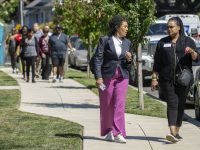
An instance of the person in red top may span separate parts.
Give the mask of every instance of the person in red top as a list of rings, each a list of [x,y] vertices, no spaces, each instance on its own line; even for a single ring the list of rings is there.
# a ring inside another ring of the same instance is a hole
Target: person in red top
[[[49,26],[44,26],[43,31],[43,36],[39,39],[40,55],[42,60],[41,64],[42,74],[41,72],[42,78],[43,80],[47,80],[49,79],[49,75],[51,74],[48,73],[49,67],[49,62],[50,54],[48,40],[49,42]]]
[[[19,32],[17,35],[16,33],[15,40],[19,43],[20,43],[22,39],[22,36]]]

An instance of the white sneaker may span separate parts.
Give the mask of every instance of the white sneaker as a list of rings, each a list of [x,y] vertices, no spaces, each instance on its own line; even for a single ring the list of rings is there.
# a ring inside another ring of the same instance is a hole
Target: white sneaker
[[[115,142],[120,143],[126,143],[126,139],[120,134],[119,134],[115,137],[114,138]]]
[[[17,75],[19,71],[19,70],[17,67],[16,72]]]
[[[110,141],[114,141],[114,137],[112,132],[111,131],[106,135],[105,140]]]
[[[59,82],[62,83],[63,83],[63,79],[59,79]]]
[[[16,72],[16,70],[14,68],[12,72],[14,75]]]

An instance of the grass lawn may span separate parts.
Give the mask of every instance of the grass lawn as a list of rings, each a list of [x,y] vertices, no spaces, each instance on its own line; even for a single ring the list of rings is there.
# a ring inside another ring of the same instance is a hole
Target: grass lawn
[[[128,113],[142,115],[153,116],[166,118],[166,106],[165,106],[151,97],[146,95],[144,95],[144,105],[145,109],[143,110],[142,111],[139,107],[138,92],[139,91],[132,89],[134,88],[129,87],[127,96],[126,107],[126,112]],[[87,74],[84,72],[74,70],[70,69],[67,73],[66,71],[66,76],[67,78],[71,78],[79,82],[84,85],[95,93],[98,94],[98,90],[95,85],[95,81],[94,78],[87,78]]]
[[[5,73],[2,71],[0,71],[0,86],[13,86],[18,85],[17,81],[13,79],[13,78],[9,76]]]
[[[20,102],[20,90],[0,90],[0,150],[6,150],[10,149],[15,150],[57,150],[55,149],[62,150],[82,150],[82,139],[83,127],[80,125],[75,123],[52,117],[47,117],[19,111],[18,109]],[[8,77],[4,77],[8,79]],[[1,76],[2,78],[2,71]],[[11,82],[14,83],[16,82]]]

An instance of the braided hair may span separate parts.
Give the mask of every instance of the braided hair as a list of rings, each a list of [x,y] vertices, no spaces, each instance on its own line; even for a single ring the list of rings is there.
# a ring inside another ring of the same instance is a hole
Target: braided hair
[[[186,37],[183,24],[182,20],[178,17],[173,17],[169,19],[168,22],[170,21],[174,21],[177,25],[178,26],[180,27],[179,34],[181,44],[183,47],[184,49],[185,47],[185,39]]]

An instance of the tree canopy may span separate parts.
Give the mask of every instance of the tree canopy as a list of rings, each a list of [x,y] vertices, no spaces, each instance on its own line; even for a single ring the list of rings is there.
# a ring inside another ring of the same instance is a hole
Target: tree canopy
[[[77,33],[87,44],[89,36],[93,42],[93,47],[97,42],[100,35],[105,35],[108,30],[108,23],[111,17],[115,15],[122,15],[128,18],[129,22],[129,39],[133,42],[133,46],[136,50],[137,44],[143,41],[143,37],[147,31],[149,26],[154,19],[155,7],[154,0],[122,0],[124,1],[118,0],[97,0],[90,2],[92,3],[83,2],[79,0],[64,0],[61,6],[58,2],[56,5],[55,18],[55,22],[63,25],[68,32],[68,34],[72,34]]]

